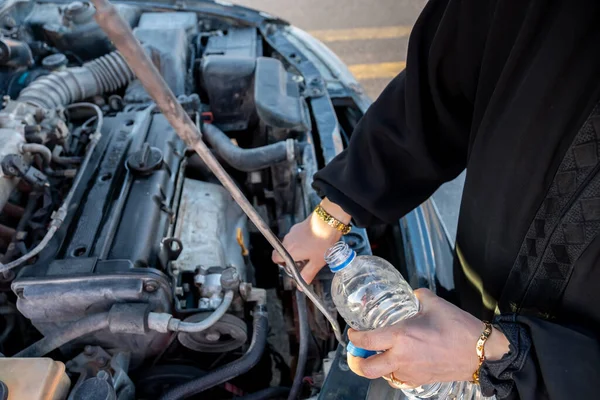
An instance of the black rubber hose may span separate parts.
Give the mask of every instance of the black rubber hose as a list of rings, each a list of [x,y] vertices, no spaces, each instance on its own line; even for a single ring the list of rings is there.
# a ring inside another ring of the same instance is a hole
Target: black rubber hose
[[[260,360],[266,347],[268,328],[268,320],[265,306],[259,306],[254,310],[253,333],[252,340],[250,346],[245,354],[237,360],[223,366],[206,375],[201,377],[177,386],[171,389],[160,398],[162,400],[177,400],[187,398],[226,382],[236,377],[245,373],[255,366]]]
[[[109,312],[104,312],[85,317],[61,329],[53,334],[47,336],[16,354],[12,357],[41,357],[67,343],[91,333],[107,328],[109,325]]]
[[[289,393],[288,400],[297,400],[301,391],[308,354],[308,344],[310,333],[310,327],[308,321],[308,315],[306,297],[302,292],[296,291],[295,295],[297,304],[298,313],[299,335],[299,348],[297,365],[292,387]]]
[[[204,124],[202,133],[208,142],[219,156],[230,166],[238,170],[246,172],[250,172],[264,169],[287,160],[288,156],[288,145],[287,141],[283,141],[256,148],[247,149],[241,148],[232,143],[228,136],[213,124]]]
[[[133,73],[119,52],[113,52],[93,60],[80,67],[73,67],[60,71],[56,71],[35,80],[21,91],[17,100],[28,103],[41,108],[52,109],[78,102],[96,95],[112,92],[125,86],[135,78]]]
[[[284,387],[270,387],[257,392],[252,393],[241,397],[236,398],[236,400],[265,400],[284,397],[287,396],[290,391],[290,388]]]

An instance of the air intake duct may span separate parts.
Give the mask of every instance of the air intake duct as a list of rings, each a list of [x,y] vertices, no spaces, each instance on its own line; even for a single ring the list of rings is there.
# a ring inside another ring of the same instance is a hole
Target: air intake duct
[[[72,67],[43,76],[34,81],[21,92],[17,100],[39,107],[47,109],[52,109],[81,101],[100,94],[113,92],[131,82],[135,77],[133,73],[119,52],[115,51],[87,63],[80,67]]]

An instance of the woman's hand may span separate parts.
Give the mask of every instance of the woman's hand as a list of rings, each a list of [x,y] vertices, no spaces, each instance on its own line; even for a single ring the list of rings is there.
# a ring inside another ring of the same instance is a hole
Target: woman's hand
[[[349,366],[355,373],[370,379],[374,379],[394,373],[394,377],[411,387],[437,382],[464,381],[471,381],[474,373],[479,364],[476,352],[476,344],[484,327],[482,322],[468,313],[440,298],[427,289],[420,289],[415,292],[421,304],[421,310],[415,317],[398,323],[392,326],[365,332],[349,330],[349,338],[355,346],[370,350],[385,352],[363,359],[348,355]],[[494,330],[485,345],[486,358],[492,360],[500,359],[509,349],[508,339],[499,331]]]
[[[337,230],[329,226],[316,215],[312,213],[307,219],[291,228],[290,232],[285,237],[283,241],[284,246],[296,262],[301,262],[305,260],[306,264],[302,270],[302,275],[306,282],[310,284],[321,268],[325,265],[324,256],[327,250],[336,242],[341,239],[342,234]],[[338,206],[325,198],[320,204],[328,213],[341,222],[345,224],[349,224],[351,219],[350,215],[346,213]],[[284,261],[278,253],[274,251],[272,257],[274,263],[283,265]]]

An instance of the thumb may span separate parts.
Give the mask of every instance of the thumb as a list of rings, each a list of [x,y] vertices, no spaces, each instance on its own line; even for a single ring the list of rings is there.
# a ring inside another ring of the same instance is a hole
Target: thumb
[[[421,314],[425,313],[433,307],[435,306],[435,303],[438,298],[438,296],[430,290],[426,288],[420,288],[415,290],[414,289],[414,293],[417,298],[419,302],[420,312]]]
[[[273,263],[278,264],[284,264],[284,261],[282,257],[277,250],[273,250],[272,255],[272,259]]]

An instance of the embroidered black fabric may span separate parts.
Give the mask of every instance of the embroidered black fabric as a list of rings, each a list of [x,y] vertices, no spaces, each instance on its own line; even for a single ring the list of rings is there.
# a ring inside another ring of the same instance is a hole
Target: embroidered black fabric
[[[485,361],[480,372],[480,382],[482,393],[486,396],[496,395],[497,399],[505,399],[510,395],[514,387],[514,380],[513,375],[517,372],[521,370],[529,354],[531,347],[531,341],[526,327],[516,322],[516,315],[504,315],[497,317],[494,321],[493,326],[504,334],[510,342],[510,350],[502,359],[495,361]]]
[[[481,298],[497,300],[502,314],[515,313],[498,319],[495,324],[511,338],[511,352],[502,360],[484,365],[481,378],[484,390],[495,390],[499,398],[568,400],[598,398],[597,384],[600,380],[600,289],[600,109],[595,107],[600,98],[598,75],[600,70],[599,29],[600,2],[522,1],[430,0],[412,31],[407,58],[407,69],[391,82],[364,116],[352,134],[349,147],[314,176],[314,188],[347,211],[360,227],[385,222],[391,224],[427,199],[441,185],[467,168],[457,234],[457,248],[463,257],[455,262],[454,281],[459,307],[484,321],[493,318],[495,308]]]

